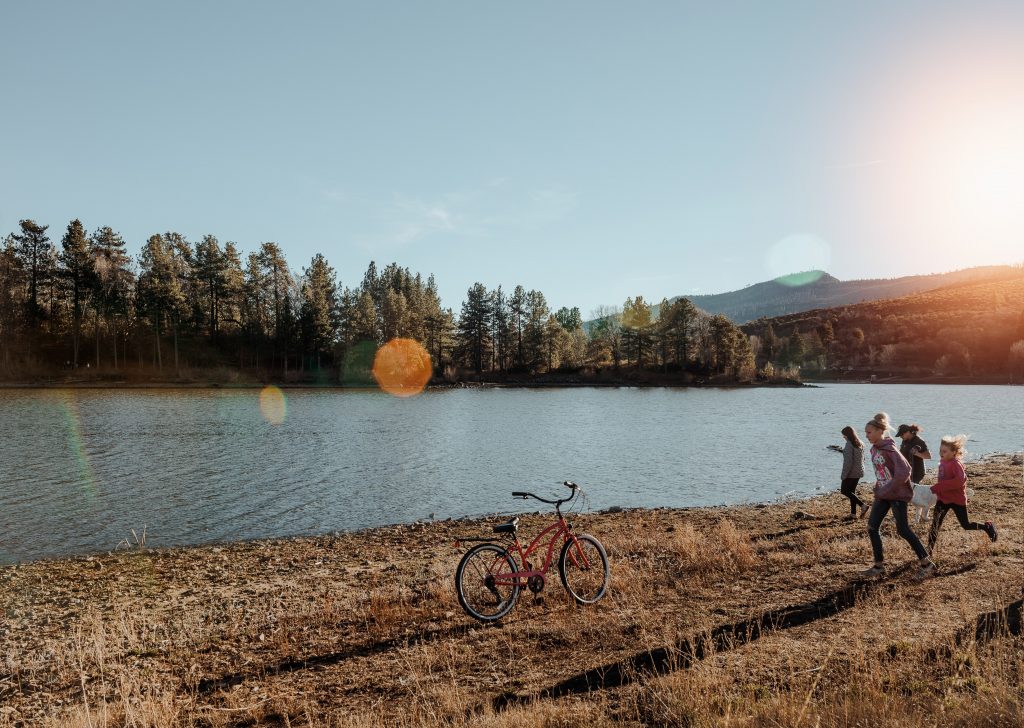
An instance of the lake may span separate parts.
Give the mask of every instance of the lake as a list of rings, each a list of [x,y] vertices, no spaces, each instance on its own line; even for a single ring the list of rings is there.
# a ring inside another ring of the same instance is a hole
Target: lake
[[[0,563],[109,550],[145,531],[148,547],[341,531],[421,519],[535,510],[539,504],[510,499],[511,490],[530,490],[548,496],[567,492],[557,483],[572,479],[587,489],[590,507],[689,506],[764,501],[838,488],[841,456],[824,448],[843,442],[838,430],[850,423],[859,431],[877,410],[889,411],[893,422],[919,422],[936,458],[941,434],[970,433],[970,456],[1024,450],[1021,422],[1024,387],[836,384],[814,388],[692,389],[651,388],[479,389],[438,390],[402,400],[374,391],[284,390],[284,408],[260,407],[260,390],[127,389],[0,389]]]

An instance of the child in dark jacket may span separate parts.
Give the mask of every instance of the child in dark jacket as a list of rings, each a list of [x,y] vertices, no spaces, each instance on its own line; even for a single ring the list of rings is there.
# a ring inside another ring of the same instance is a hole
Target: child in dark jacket
[[[993,522],[987,521],[983,524],[970,521],[968,517],[966,494],[966,473],[962,463],[962,458],[967,437],[963,434],[955,437],[949,436],[942,438],[940,449],[940,459],[937,482],[929,489],[938,497],[933,512],[933,518],[928,537],[928,552],[933,553],[939,530],[948,511],[953,510],[963,530],[983,530],[993,542],[997,539],[997,532]]]
[[[888,434],[890,428],[888,414],[881,412],[865,425],[865,435],[872,445],[870,453],[876,476],[875,495],[869,515],[867,528],[873,551],[874,565],[864,572],[864,576],[875,576],[884,573],[884,558],[880,527],[887,513],[892,510],[898,534],[907,541],[919,559],[919,567],[914,578],[921,579],[934,573],[935,566],[930,559],[927,551],[911,528],[908,521],[908,504],[913,498],[913,489],[910,483],[911,467]]]

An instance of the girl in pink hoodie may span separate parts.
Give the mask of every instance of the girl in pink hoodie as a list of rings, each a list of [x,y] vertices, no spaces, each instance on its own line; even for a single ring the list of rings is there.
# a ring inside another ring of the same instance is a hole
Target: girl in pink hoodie
[[[890,428],[888,414],[881,412],[865,425],[865,435],[872,445],[870,453],[876,476],[875,497],[871,507],[867,528],[873,551],[874,563],[863,575],[874,576],[884,573],[884,558],[880,527],[887,514],[891,510],[900,536],[907,541],[919,559],[919,567],[914,578],[921,579],[934,573],[935,567],[920,540],[909,525],[907,510],[914,493],[910,481],[911,467],[888,434]]]
[[[928,537],[928,550],[931,554],[944,519],[949,510],[953,510],[963,530],[984,530],[992,541],[997,540],[997,532],[993,522],[987,521],[983,524],[969,521],[967,509],[966,492],[967,479],[962,460],[966,438],[965,434],[954,437],[948,436],[942,438],[940,449],[940,459],[937,482],[929,489],[938,497],[933,512],[933,518]]]

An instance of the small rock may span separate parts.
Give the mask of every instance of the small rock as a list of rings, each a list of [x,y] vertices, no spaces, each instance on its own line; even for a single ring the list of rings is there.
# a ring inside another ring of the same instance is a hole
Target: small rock
[[[792,518],[798,520],[815,520],[819,518],[818,516],[804,511],[797,511],[793,514]]]
[[[605,510],[606,513],[621,513],[623,510],[623,508],[619,506],[612,506]]]

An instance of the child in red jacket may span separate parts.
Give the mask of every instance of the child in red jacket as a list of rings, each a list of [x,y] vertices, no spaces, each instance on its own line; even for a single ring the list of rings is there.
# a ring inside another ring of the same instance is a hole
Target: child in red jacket
[[[940,459],[937,482],[929,489],[938,497],[933,512],[933,518],[928,537],[928,551],[932,554],[939,530],[948,511],[953,510],[963,530],[984,530],[992,541],[997,540],[997,532],[993,522],[987,521],[983,524],[969,521],[967,508],[966,493],[967,478],[961,459],[964,453],[964,445],[967,439],[966,435],[959,435],[955,437],[949,436],[942,438],[940,449]]]

